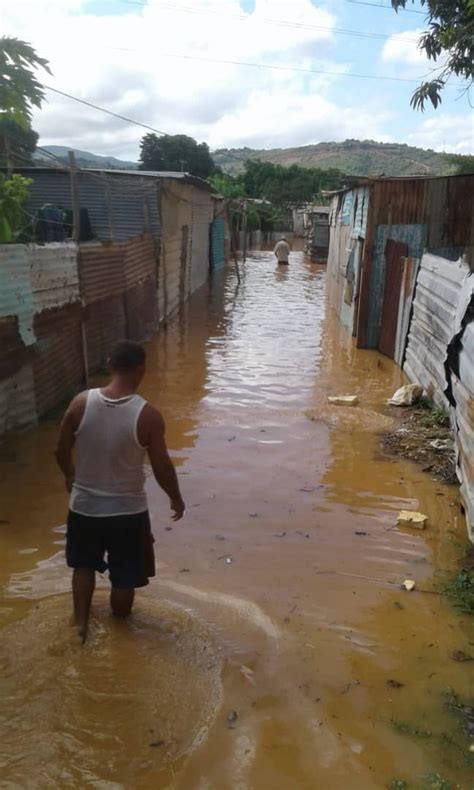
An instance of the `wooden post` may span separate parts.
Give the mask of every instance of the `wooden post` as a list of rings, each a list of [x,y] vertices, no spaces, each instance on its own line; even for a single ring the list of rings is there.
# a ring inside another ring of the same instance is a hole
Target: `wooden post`
[[[245,198],[244,202],[243,213],[242,227],[243,233],[243,264],[246,260],[247,244],[247,201]]]
[[[70,171],[72,208],[73,217],[72,240],[79,243],[80,235],[80,208],[77,181],[77,172],[75,160],[75,155],[73,151],[69,151],[68,154],[69,167]]]

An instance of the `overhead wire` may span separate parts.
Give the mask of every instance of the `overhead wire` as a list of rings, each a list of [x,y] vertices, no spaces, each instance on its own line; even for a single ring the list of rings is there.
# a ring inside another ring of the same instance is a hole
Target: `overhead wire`
[[[362,31],[286,20],[281,20],[269,17],[254,17],[257,22],[288,28],[306,30],[312,30],[356,37],[381,39],[385,40],[391,37],[388,35],[371,31]],[[233,19],[237,21],[246,22],[253,18],[248,15],[231,13],[220,11],[216,9],[199,9],[175,4],[161,3],[155,6],[149,6],[148,3],[137,0],[119,0],[124,4],[151,8],[158,10],[197,15],[216,16]],[[417,39],[407,37],[402,40],[416,42]]]
[[[386,10],[394,12],[393,6],[386,6],[371,2],[368,2],[368,0],[346,0],[350,3],[360,5],[369,6],[378,9]],[[405,12],[414,13],[422,15],[426,17],[427,15],[423,10],[406,8],[402,10]]]

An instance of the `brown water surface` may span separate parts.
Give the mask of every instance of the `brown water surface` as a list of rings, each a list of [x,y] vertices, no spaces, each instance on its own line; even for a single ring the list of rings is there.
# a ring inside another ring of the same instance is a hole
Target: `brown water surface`
[[[375,352],[357,350],[325,306],[325,272],[294,252],[289,269],[276,269],[273,255],[261,251],[248,259],[239,288],[232,267],[195,295],[176,320],[148,344],[149,366],[142,393],[162,409],[168,424],[168,441],[179,469],[188,514],[178,525],[170,521],[167,500],[150,478],[148,491],[158,554],[158,577],[140,596],[131,622],[118,624],[109,618],[104,591],[96,594],[90,640],[81,650],[69,628],[69,573],[63,559],[66,496],[52,457],[57,422],[53,420],[3,446],[0,462],[0,541],[2,711],[0,715],[1,787],[169,788],[199,790],[385,788],[395,777],[419,785],[427,774],[441,774],[467,790],[474,786],[466,757],[467,741],[443,703],[447,686],[464,695],[472,694],[472,664],[452,662],[450,651],[473,652],[472,627],[436,594],[418,591],[432,589],[432,577],[454,567],[466,540],[456,489],[441,485],[411,464],[382,457],[377,434],[391,425],[391,413],[384,401],[403,380],[399,368]],[[430,517],[426,532],[395,529],[397,512],[403,508],[420,509]],[[327,405],[329,394],[358,394],[360,405],[350,408]],[[416,580],[417,592],[403,592],[399,584],[408,578]],[[418,735],[401,732],[407,723]]]

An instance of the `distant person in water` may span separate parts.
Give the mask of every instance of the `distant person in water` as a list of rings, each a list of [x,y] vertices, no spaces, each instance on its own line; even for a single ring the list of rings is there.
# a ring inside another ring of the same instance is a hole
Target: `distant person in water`
[[[286,239],[283,235],[277,243],[274,249],[274,253],[276,257],[279,264],[288,265],[289,261],[290,248]]]
[[[165,423],[160,413],[136,393],[145,373],[146,356],[144,348],[139,343],[123,340],[115,345],[107,364],[111,379],[107,386],[83,392],[72,400],[62,421],[55,455],[70,494],[66,544],[67,565],[73,569],[72,587],[75,623],[82,643],[86,640],[91,602],[95,586],[95,572],[103,573],[108,567],[112,588],[110,600],[113,615],[127,617],[131,612],[136,588],[146,586],[155,574],[153,543],[144,484],[145,480],[144,461],[147,454],[157,483],[169,497],[174,521],[181,519],[185,510],[175,469],[169,457],[165,440]]]

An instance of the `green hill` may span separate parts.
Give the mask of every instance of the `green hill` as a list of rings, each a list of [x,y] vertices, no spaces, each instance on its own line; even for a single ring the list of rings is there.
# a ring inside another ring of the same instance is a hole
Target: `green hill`
[[[341,143],[321,143],[294,148],[262,150],[248,148],[232,149],[220,149],[212,153],[214,160],[225,172],[236,174],[242,171],[246,159],[258,159],[285,166],[296,164],[304,167],[327,168],[336,168],[349,175],[374,176],[447,175],[455,173],[463,161],[454,163],[448,155],[397,143],[379,143],[372,141],[347,140]],[[465,158],[457,157],[459,161]],[[465,157],[467,161],[473,158]]]

